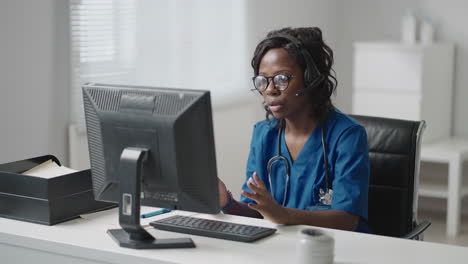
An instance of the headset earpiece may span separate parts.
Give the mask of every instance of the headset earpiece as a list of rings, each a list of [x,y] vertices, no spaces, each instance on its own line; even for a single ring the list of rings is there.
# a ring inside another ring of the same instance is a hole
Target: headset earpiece
[[[306,58],[306,69],[304,71],[304,81],[306,85],[307,88],[308,85],[306,84],[310,84],[313,80],[313,76],[311,76],[309,63],[308,62]],[[302,52],[302,53],[304,57],[304,58],[308,55],[304,55],[304,52]]]
[[[322,83],[325,78],[324,75],[320,74],[313,82],[308,85],[301,91],[295,94],[295,96],[302,96],[307,93],[313,91],[315,88],[316,87]]]

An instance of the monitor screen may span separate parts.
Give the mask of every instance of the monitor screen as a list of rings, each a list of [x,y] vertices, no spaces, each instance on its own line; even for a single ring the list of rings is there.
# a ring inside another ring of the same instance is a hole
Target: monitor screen
[[[219,209],[217,174],[210,95],[208,91],[102,84],[87,84],[82,87],[94,194],[97,200],[119,203],[121,208],[126,198],[122,196],[126,189],[131,187],[133,178],[139,177],[136,182],[142,205],[207,213],[219,213]],[[140,150],[144,155],[140,157],[142,161],[132,157],[133,150]]]

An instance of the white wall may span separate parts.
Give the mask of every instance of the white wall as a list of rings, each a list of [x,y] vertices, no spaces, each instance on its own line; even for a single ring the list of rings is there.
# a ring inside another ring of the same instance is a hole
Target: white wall
[[[68,47],[67,2],[58,0],[1,0],[0,5],[0,32],[1,36],[0,47],[0,163],[33,157],[50,153],[56,155],[63,163],[67,164],[66,149],[66,125],[68,121]]]
[[[352,43],[356,41],[374,41],[379,40],[400,41],[401,19],[407,9],[413,9],[420,20],[425,16],[430,17],[435,24],[435,40],[442,42],[452,42],[456,45],[452,113],[452,135],[468,137],[468,124],[466,116],[468,112],[468,106],[465,102],[468,98],[468,49],[468,36],[466,27],[468,20],[466,13],[468,9],[468,2],[463,0],[449,0],[445,1],[427,0],[395,0],[390,2],[382,0],[355,0],[351,1],[339,1],[337,15],[339,30],[337,56],[337,68],[340,74],[339,79],[340,84],[339,93],[343,110],[351,111],[352,60],[353,56]],[[423,163],[421,169],[421,181],[442,182],[447,181],[447,166],[430,163]],[[437,211],[446,212],[446,200],[424,198],[419,200],[421,208]],[[464,169],[465,185],[468,177],[468,164],[465,164]],[[464,214],[468,214],[468,207],[463,206]],[[434,104],[434,108],[439,107]]]
[[[468,98],[468,54],[468,36],[466,28],[468,21],[466,14],[468,7],[468,2],[461,0],[438,1],[434,0],[415,0],[411,1],[403,0],[388,1],[378,0],[355,0],[351,1],[338,1],[337,22],[339,26],[337,57],[337,64],[340,84],[339,91],[345,100],[341,101],[344,110],[351,111],[351,102],[352,44],[356,41],[374,41],[379,40],[400,41],[401,19],[407,8],[413,9],[421,20],[425,16],[431,17],[435,24],[435,35],[436,41],[447,42],[452,42],[456,44],[455,62],[452,131],[452,135],[468,137],[468,123],[465,116],[468,112],[468,106],[465,102]]]

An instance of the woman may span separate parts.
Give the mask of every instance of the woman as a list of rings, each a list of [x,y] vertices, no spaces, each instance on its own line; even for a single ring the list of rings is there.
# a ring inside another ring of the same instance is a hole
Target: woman
[[[333,59],[333,51],[324,43],[320,28],[286,28],[271,32],[257,45],[252,61],[254,72],[253,82],[256,90],[263,96],[267,119],[257,123],[254,128],[247,166],[247,178],[243,186],[240,201],[235,201],[223,182],[219,180],[220,205],[224,213],[255,217],[263,217],[279,224],[299,224],[368,232],[368,228],[366,224],[369,174],[369,164],[366,131],[361,125],[335,108],[330,98],[336,88],[337,82],[332,69]]]

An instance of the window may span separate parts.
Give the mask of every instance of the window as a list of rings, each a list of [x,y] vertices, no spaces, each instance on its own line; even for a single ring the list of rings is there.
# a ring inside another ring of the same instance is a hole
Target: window
[[[84,116],[83,111],[81,85],[87,82],[117,83],[124,82],[128,83],[132,78],[135,67],[136,19],[136,0],[121,1],[107,0],[70,0],[70,5],[71,59],[71,116],[72,121],[84,129]]]
[[[87,82],[96,82],[210,90],[214,106],[232,103],[236,100],[241,100],[242,96],[250,96],[251,83],[250,54],[247,50],[246,1],[190,0],[128,0],[124,1],[106,0],[70,0],[70,8],[72,71],[72,122],[84,126],[81,85]]]

